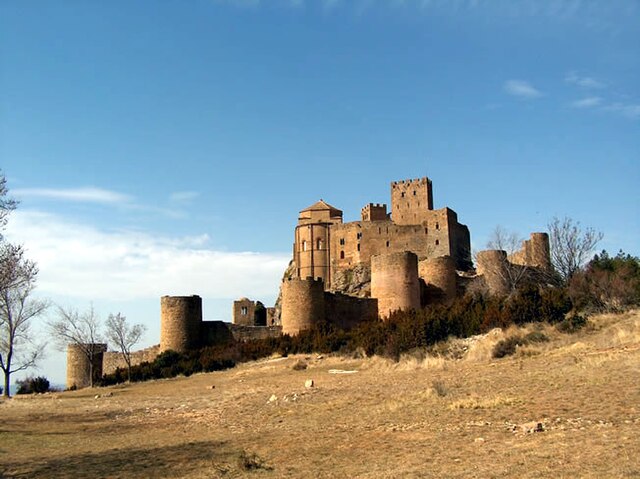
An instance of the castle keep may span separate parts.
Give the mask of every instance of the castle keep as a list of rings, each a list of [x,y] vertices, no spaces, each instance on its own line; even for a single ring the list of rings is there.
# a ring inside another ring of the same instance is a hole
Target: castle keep
[[[387,205],[370,203],[361,209],[361,220],[343,224],[343,212],[321,200],[300,212],[294,238],[293,259],[296,266],[295,278],[311,277],[323,280],[325,289],[333,289],[338,278],[359,265],[369,267],[372,257],[376,255],[409,251],[416,254],[419,261],[433,257],[450,256],[459,270],[468,270],[471,266],[469,229],[458,221],[457,214],[449,208],[433,209],[432,181],[426,178],[391,182],[391,211],[387,213]]]
[[[294,233],[293,258],[284,274],[276,307],[265,308],[262,303],[244,297],[234,302],[232,311],[233,323],[203,320],[202,299],[198,296],[165,296],[161,297],[160,344],[131,354],[133,364],[152,360],[161,352],[171,350],[181,352],[230,341],[271,337],[286,334],[294,335],[323,324],[331,324],[344,329],[352,328],[364,321],[386,320],[393,311],[415,309],[438,303],[448,304],[471,289],[488,294],[506,295],[513,289],[512,274],[527,272],[529,277],[544,278],[551,268],[549,238],[546,233],[532,233],[520,250],[509,255],[503,250],[479,251],[475,271],[471,260],[469,229],[458,221],[457,214],[449,208],[433,209],[432,181],[426,178],[391,182],[391,207],[389,212],[386,204],[370,203],[361,208],[361,220],[344,223],[342,211],[321,200],[300,212]],[[80,347],[70,344],[67,355],[67,386],[86,387],[90,382],[90,365]],[[125,365],[120,353],[106,351],[106,344],[96,344],[93,368],[94,374],[110,373]]]

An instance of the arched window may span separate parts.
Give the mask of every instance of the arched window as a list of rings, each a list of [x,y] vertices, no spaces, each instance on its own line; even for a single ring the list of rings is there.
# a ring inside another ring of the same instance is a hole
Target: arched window
[[[318,238],[317,241],[317,249],[320,250],[322,249],[323,243],[321,238]]]
[[[439,241],[437,238],[435,241],[435,245],[439,245]]]
[[[344,259],[345,257],[344,251],[341,251],[340,254],[340,259]]]
[[[303,240],[302,245],[302,251],[307,251],[307,244],[306,240]]]

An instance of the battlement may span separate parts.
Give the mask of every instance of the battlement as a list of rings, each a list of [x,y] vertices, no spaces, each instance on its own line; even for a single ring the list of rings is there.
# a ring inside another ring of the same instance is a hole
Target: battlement
[[[361,208],[361,217],[362,221],[383,221],[387,220],[387,204],[370,203]]]

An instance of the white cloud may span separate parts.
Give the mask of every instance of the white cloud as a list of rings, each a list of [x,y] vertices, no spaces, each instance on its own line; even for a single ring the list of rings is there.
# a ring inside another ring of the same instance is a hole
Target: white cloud
[[[541,97],[543,95],[539,90],[532,86],[529,82],[521,80],[509,80],[504,83],[504,89],[508,94],[519,97],[523,98],[532,99]]]
[[[277,291],[282,274],[290,258],[288,254],[267,254],[251,252],[225,252],[205,248],[210,239],[206,236],[174,238],[129,231],[103,231],[42,212],[20,210],[13,213],[6,235],[10,241],[24,243],[29,257],[39,265],[38,292],[43,295],[58,295],[89,300],[133,300],[158,298],[163,295],[186,295],[197,294],[211,299],[247,296],[260,297],[274,295]]]
[[[598,106],[602,103],[602,99],[599,97],[587,97],[580,100],[575,101],[571,103],[571,106],[575,108],[590,108]]]
[[[12,190],[12,194],[19,198],[22,197],[40,197],[49,199],[70,201],[109,204],[125,204],[132,200],[131,196],[110,190],[93,187],[83,187],[79,188],[69,188],[65,189],[47,188],[21,188]]]
[[[565,82],[587,89],[601,89],[606,87],[605,84],[593,78],[580,76],[575,72],[571,72],[565,76]]]

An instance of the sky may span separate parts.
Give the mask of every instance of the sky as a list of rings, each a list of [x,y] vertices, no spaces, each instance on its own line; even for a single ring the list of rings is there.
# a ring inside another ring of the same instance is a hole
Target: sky
[[[39,264],[37,295],[63,307],[85,310],[92,305],[102,319],[117,311],[148,328],[140,347],[159,343],[159,304],[161,295],[202,295],[205,319],[231,320],[231,301],[244,295],[272,305],[291,253],[297,212],[321,198],[344,211],[345,222],[359,219],[360,207],[369,202],[390,202],[390,181],[427,176],[433,180],[435,208],[449,206],[470,229],[473,249],[482,249],[497,224],[524,236],[542,230],[554,216],[567,216],[605,233],[600,248],[640,255],[639,184],[640,176],[640,2],[636,0],[185,0],[92,2],[4,0],[0,4],[0,164],[12,196],[21,202],[3,233],[9,241],[25,244],[28,256]],[[39,371],[54,382],[65,383],[65,355],[50,347]],[[49,341],[44,322],[57,316],[55,305],[36,325],[43,341]]]

